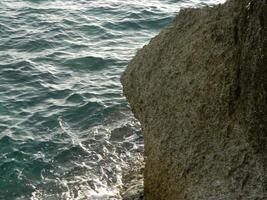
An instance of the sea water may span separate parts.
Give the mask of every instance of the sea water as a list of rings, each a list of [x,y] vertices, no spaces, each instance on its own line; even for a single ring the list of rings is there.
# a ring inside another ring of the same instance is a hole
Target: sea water
[[[122,87],[120,83],[120,76],[135,53],[164,27],[171,25],[172,18],[182,7],[191,7],[202,6],[223,2],[223,0],[73,0],[1,0],[0,5],[0,200],[19,200],[102,199],[120,199],[119,191],[122,185],[122,171],[130,167],[135,159],[142,157],[144,147],[139,123],[133,117],[128,104],[122,93]]]

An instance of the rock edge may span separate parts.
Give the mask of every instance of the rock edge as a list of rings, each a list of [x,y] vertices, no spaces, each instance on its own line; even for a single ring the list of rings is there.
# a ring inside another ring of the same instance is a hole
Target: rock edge
[[[121,79],[125,94],[137,119],[141,122],[145,143],[145,153],[144,190],[146,200],[178,200],[247,199],[251,200],[267,199],[267,74],[267,2],[263,0],[230,0],[223,5],[219,5],[211,8],[187,9],[180,12],[173,22],[173,27],[165,29],[148,44],[141,49],[129,64]]]

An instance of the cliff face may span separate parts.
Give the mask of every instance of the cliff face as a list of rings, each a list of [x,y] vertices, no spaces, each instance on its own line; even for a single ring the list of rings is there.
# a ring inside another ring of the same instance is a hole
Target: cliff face
[[[225,4],[210,8],[192,9],[182,10],[174,20],[173,27],[165,29],[148,44],[141,49],[130,63],[121,79],[125,94],[130,103],[134,114],[141,121],[145,143],[145,200],[187,200],[250,199],[267,199],[267,29],[267,2],[263,0],[230,0]]]

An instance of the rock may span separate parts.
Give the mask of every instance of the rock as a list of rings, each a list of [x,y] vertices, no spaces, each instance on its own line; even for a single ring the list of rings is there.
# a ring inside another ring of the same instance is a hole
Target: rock
[[[144,164],[143,157],[140,157],[136,159],[128,169],[125,169],[123,175],[122,179],[123,183],[123,187],[121,191],[121,195],[123,200],[144,200],[144,191],[143,176]]]
[[[126,125],[118,128],[116,128],[111,131],[110,140],[113,141],[124,141],[122,140],[126,137],[128,137],[134,134],[134,130],[129,126]]]
[[[135,185],[129,188],[124,192],[122,196],[123,198],[123,200],[143,200],[144,198],[144,191],[142,182],[136,182]]]
[[[267,30],[267,0],[231,0],[223,5],[198,9],[189,9],[183,10],[174,18],[173,27],[165,29],[148,44],[141,49],[129,64],[121,79],[124,88],[124,92],[132,108],[133,113],[141,123],[144,135],[145,151],[144,191],[146,200],[204,200],[267,199]]]

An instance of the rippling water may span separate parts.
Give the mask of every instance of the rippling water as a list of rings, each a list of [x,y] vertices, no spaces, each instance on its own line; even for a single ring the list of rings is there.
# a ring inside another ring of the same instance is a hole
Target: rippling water
[[[171,18],[182,7],[195,6],[223,2],[223,0],[164,0],[134,0],[130,1],[118,0],[57,0],[53,1],[45,0],[1,0],[0,5],[0,200],[44,199],[49,200],[72,199],[120,199],[119,192],[121,180],[122,169],[129,167],[134,159],[142,155],[143,151],[142,137],[138,123],[131,114],[130,109],[125,99],[122,95],[122,90],[119,80],[120,75],[137,50],[141,47],[163,27],[171,24]]]

